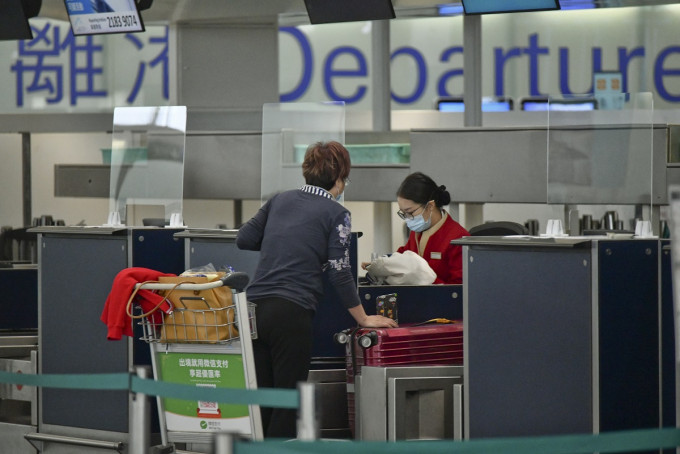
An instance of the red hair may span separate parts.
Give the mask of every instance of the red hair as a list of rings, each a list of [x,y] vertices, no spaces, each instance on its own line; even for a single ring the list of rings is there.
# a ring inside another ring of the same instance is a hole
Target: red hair
[[[331,189],[335,184],[338,179],[346,179],[349,175],[351,166],[351,162],[348,150],[341,143],[334,141],[317,142],[309,146],[305,154],[304,160],[302,165],[303,175],[307,184],[318,186],[327,190]]]

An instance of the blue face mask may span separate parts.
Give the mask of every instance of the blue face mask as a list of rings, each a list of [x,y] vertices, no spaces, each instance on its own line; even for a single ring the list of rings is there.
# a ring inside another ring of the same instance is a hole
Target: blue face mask
[[[344,206],[344,191],[341,193],[336,197],[335,198],[336,201]]]
[[[421,232],[426,230],[430,228],[431,224],[431,219],[425,221],[422,214],[416,216],[412,219],[407,219],[406,222],[407,227],[412,231],[417,232]]]

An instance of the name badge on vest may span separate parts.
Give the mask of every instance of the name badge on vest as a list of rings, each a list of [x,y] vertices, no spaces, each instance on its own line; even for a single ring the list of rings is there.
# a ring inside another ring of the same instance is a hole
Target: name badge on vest
[[[430,257],[431,259],[435,259],[437,260],[441,259],[441,252],[431,252]]]

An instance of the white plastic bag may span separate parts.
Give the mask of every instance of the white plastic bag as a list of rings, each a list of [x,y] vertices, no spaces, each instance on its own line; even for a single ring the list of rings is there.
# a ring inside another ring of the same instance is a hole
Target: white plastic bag
[[[376,259],[366,268],[368,274],[371,279],[381,284],[398,285],[428,285],[433,283],[436,278],[436,274],[430,267],[426,260],[412,251],[405,251],[402,253],[394,253],[389,256],[383,256]]]

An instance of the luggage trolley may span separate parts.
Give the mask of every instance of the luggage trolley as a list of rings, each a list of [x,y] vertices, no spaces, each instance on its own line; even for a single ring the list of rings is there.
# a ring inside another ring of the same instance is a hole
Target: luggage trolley
[[[191,300],[201,300],[201,291],[223,286],[231,288],[233,305],[214,309],[203,300],[207,308],[196,309],[178,306],[174,308],[175,319],[174,324],[165,326],[172,329],[172,336],[165,332],[163,320],[158,317],[146,317],[139,319],[143,331],[142,340],[150,345],[153,372],[156,380],[207,387],[218,387],[257,389],[252,346],[252,338],[257,338],[254,305],[247,302],[244,290],[249,281],[248,274],[241,272],[232,272],[214,281],[199,284],[141,283],[136,287],[151,290],[192,290],[196,296]],[[168,442],[191,443],[210,443],[214,434],[218,431],[237,433],[258,440],[263,438],[259,405],[232,405],[201,401],[191,401],[157,396],[162,444],[167,446]],[[228,317],[219,316],[218,311],[228,311]],[[217,331],[222,332],[221,340],[215,340]]]

